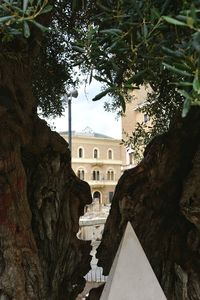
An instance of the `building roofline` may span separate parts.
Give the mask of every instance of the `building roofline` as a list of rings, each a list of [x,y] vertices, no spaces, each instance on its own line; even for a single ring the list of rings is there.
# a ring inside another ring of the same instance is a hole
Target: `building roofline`
[[[120,138],[116,138],[112,137],[99,133],[93,132],[95,133],[89,134],[88,134],[84,132],[80,132],[72,131],[72,135],[75,139],[75,137],[79,138],[98,139],[102,139],[106,140],[104,139],[115,141],[115,140],[120,141],[122,140]],[[68,131],[60,131],[59,134],[62,135],[68,135]]]

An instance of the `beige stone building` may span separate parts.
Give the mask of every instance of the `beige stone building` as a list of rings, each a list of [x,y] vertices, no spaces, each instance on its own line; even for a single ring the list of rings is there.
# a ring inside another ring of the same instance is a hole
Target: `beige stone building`
[[[73,132],[72,135],[72,168],[79,178],[88,182],[91,188],[92,195],[94,200],[98,200],[99,204],[107,204],[111,202],[118,179],[121,175],[122,159],[122,152],[121,140],[116,139],[100,134],[93,132],[90,128],[86,128],[83,132],[79,133]],[[68,139],[67,132],[62,132],[61,134],[67,141]]]
[[[136,127],[137,123],[148,123],[149,121],[148,116],[139,111],[139,108],[144,105],[145,102],[147,97],[147,93],[150,91],[150,87],[141,86],[140,89],[137,89],[132,92],[131,96],[131,100],[130,102],[126,104],[126,111],[124,115],[121,119],[122,123],[122,139],[125,140],[127,139],[127,136],[131,136],[134,131]],[[123,170],[131,168],[135,165],[137,164],[137,162],[134,156],[134,152],[133,149],[127,148],[124,147],[124,152],[122,149],[122,152]]]

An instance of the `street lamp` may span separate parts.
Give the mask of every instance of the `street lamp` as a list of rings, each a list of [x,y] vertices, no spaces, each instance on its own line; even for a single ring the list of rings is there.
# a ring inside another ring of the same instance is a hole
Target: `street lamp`
[[[72,150],[72,137],[71,120],[71,107],[72,97],[75,98],[79,97],[78,96],[78,92],[77,90],[73,90],[71,91],[64,96],[64,97],[68,104],[68,138],[69,148],[71,152]]]

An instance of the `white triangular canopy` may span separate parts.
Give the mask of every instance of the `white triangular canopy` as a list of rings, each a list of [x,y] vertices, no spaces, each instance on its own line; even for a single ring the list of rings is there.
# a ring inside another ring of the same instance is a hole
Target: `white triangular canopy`
[[[107,281],[101,296],[100,300],[167,300],[152,269],[149,262],[139,241],[129,221],[127,225],[125,232],[119,247],[116,255]]]

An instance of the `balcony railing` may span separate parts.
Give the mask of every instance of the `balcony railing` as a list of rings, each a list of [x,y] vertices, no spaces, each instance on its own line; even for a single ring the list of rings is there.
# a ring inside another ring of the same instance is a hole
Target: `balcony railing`
[[[91,282],[106,282],[108,277],[103,275],[103,271],[101,267],[99,267],[95,266],[97,267],[92,268],[85,276],[86,281]]]
[[[90,183],[88,184],[90,185],[97,188],[97,187],[101,188],[99,187],[103,187],[107,186],[112,185],[112,186],[117,184],[117,181],[115,180],[106,180],[108,179],[94,180],[92,179],[86,182]]]
[[[92,166],[102,166],[104,163],[102,160],[98,159],[94,159],[91,163]]]
[[[105,185],[105,180],[95,180],[91,179],[90,183],[92,184],[90,185],[97,187],[95,188],[100,187],[104,187]]]

